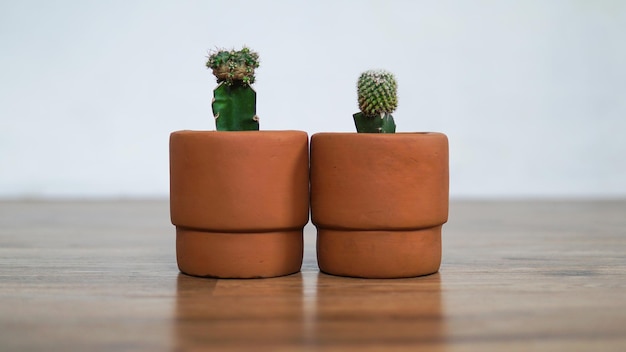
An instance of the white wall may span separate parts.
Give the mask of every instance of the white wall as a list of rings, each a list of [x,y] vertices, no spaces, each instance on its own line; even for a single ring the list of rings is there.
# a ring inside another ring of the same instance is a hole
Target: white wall
[[[450,136],[451,197],[626,197],[626,1],[495,1],[199,1],[0,1],[0,198],[75,197],[168,197],[168,134],[178,129],[215,129],[209,106],[215,81],[204,65],[208,50],[217,47],[237,48],[245,44],[260,53],[262,62],[257,74],[258,109],[262,129],[298,129],[313,133],[323,131],[354,131],[351,114],[357,111],[355,84],[360,71],[382,67],[397,74],[400,104],[394,116],[400,131],[442,131]]]

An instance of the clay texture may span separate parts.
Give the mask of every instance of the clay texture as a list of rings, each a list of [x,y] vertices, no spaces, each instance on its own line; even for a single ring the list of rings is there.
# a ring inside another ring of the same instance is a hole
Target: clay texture
[[[311,137],[311,202],[312,220],[318,230],[317,246],[318,264],[323,272],[335,275],[380,278],[409,277],[430,274],[438,271],[441,260],[441,228],[448,218],[448,192],[449,182],[448,159],[448,139],[443,133],[362,134],[352,133],[318,133]]]
[[[303,250],[302,229],[308,221],[309,200],[308,137],[304,131],[256,131],[234,132],[202,131],[178,131],[170,135],[170,200],[171,220],[177,229],[177,259],[180,271],[190,275],[232,278],[270,277],[291,274],[300,270]]]

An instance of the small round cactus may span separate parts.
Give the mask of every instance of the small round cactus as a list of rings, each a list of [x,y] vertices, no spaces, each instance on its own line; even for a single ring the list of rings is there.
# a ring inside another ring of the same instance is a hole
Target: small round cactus
[[[398,102],[397,97],[397,83],[392,73],[382,70],[369,70],[362,73],[359,78],[357,84],[358,104],[362,114],[369,117],[374,116],[382,116],[385,114],[391,114],[397,107]]]
[[[394,119],[391,114],[397,107],[397,83],[392,73],[382,70],[369,70],[362,73],[359,78],[357,84],[358,104],[361,111],[353,115],[356,128],[358,133],[395,133],[396,128]]]
[[[205,65],[211,69],[216,78],[218,83],[224,82],[228,85],[231,85],[235,82],[239,82],[245,85],[253,84],[255,80],[255,69],[259,67],[259,55],[255,52],[244,46],[240,51],[230,50],[220,50],[213,52],[208,56],[208,60]]]

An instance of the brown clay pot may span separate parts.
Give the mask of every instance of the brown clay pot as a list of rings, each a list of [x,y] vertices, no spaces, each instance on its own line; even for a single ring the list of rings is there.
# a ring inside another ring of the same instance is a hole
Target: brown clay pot
[[[322,272],[335,275],[371,278],[392,278],[420,276],[438,272],[441,261],[441,230],[448,217],[449,182],[448,147],[447,137],[440,133],[405,133],[387,134],[345,133],[317,133],[311,137],[311,220],[317,228],[317,252],[318,264]]]
[[[196,276],[227,278],[253,278],[281,276],[298,272],[301,268],[303,252],[303,228],[308,221],[309,202],[308,135],[301,131],[256,131],[234,132],[202,131],[178,131],[170,135],[170,201],[171,221],[176,227],[176,245],[178,268],[184,273]]]

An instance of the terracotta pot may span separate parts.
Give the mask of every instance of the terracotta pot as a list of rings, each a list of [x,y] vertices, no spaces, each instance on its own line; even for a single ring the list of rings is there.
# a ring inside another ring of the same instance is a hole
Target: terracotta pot
[[[178,131],[170,135],[170,201],[171,221],[176,227],[176,245],[178,266],[182,272],[190,275],[226,278],[247,278],[280,276],[297,272],[301,269],[303,250],[303,228],[308,221],[309,200],[308,137],[304,131],[257,131],[235,132],[201,131]]]
[[[438,272],[441,261],[441,230],[448,217],[448,192],[449,182],[448,159],[448,139],[443,133],[360,134],[354,133],[317,133],[311,137],[311,202],[312,220],[317,228],[317,254],[320,271],[335,275],[374,278],[412,277]]]

